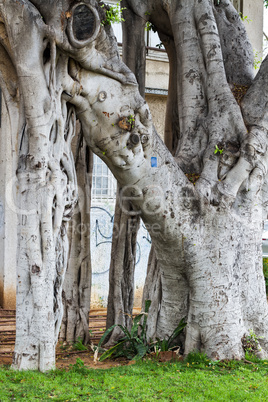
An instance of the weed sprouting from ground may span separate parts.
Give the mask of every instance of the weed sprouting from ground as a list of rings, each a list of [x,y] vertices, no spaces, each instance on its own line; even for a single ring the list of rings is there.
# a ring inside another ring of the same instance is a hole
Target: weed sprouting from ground
[[[256,355],[261,349],[259,341],[260,338],[261,340],[261,337],[257,337],[257,336],[251,328],[246,335],[245,333],[241,341],[242,341],[242,345],[245,352],[251,355]]]
[[[208,358],[206,354],[199,352],[195,352],[195,351],[188,354],[186,359],[186,363],[198,363],[206,365],[210,362],[211,362]]]
[[[73,345],[73,349],[75,350],[84,351],[88,350],[88,347],[87,346],[83,344],[83,342],[81,338],[78,338],[76,342]]]

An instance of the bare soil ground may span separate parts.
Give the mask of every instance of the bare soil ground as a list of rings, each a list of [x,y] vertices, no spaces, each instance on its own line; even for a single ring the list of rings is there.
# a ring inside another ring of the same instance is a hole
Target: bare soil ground
[[[87,351],[75,351],[72,345],[64,345],[59,342],[56,351],[56,368],[63,369],[63,368],[67,369],[71,364],[75,364],[78,358],[82,360],[86,367],[97,369],[100,368],[104,369],[124,365],[132,364],[134,363],[122,358],[113,360],[109,360],[102,362],[97,361],[95,364],[92,350],[89,347]],[[16,324],[15,315],[15,310],[5,310],[0,307],[0,365],[10,365],[12,362],[12,355],[14,350],[15,338],[15,328]],[[89,316],[89,331],[90,329],[93,343],[97,345],[105,329],[107,311],[103,308],[92,309]],[[133,313],[134,315],[139,313],[141,309],[134,309]]]
[[[60,355],[57,356],[56,363],[56,368],[61,369],[66,369],[70,367],[70,364],[75,364],[77,359],[77,358],[81,359],[86,367],[96,369],[106,369],[120,366],[124,365],[128,365],[136,363],[123,358],[119,358],[114,360],[109,359],[105,361],[101,362],[94,362],[93,352],[89,351],[90,352],[84,352]]]
[[[112,367],[116,367],[124,365],[129,365],[135,363],[126,359],[120,358],[113,360],[110,359],[106,361],[102,362],[94,362],[94,358],[92,350],[84,351],[78,351],[74,350],[72,346],[70,346],[62,350],[62,345],[59,344],[57,347],[56,368],[59,369],[68,369],[72,365],[76,363],[77,359],[81,359],[86,367],[96,369],[107,369]],[[0,354],[0,366],[5,365],[10,365],[12,362],[12,353],[6,353],[4,354]]]
[[[103,362],[98,361],[94,362],[94,354],[90,347],[85,351],[75,350],[74,346],[59,342],[56,351],[56,368],[61,369],[67,369],[76,363],[77,359],[81,359],[86,367],[96,369],[105,369],[125,365],[130,365],[136,362],[123,358],[113,359],[108,359]],[[12,355],[14,350],[16,321],[15,316],[15,310],[5,310],[0,308],[0,365],[10,365],[12,362]],[[89,317],[89,328],[93,344],[97,345],[99,340],[105,331],[106,319],[107,312],[105,308],[100,309],[91,310]],[[162,362],[166,361],[182,359],[173,352],[161,352],[161,354],[157,356],[157,360]],[[138,314],[141,310],[136,308],[133,312],[134,315]],[[155,358],[152,354],[151,358]]]

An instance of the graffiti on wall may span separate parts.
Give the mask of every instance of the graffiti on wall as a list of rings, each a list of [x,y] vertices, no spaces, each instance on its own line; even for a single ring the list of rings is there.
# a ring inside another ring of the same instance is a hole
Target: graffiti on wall
[[[93,205],[91,208],[91,247],[92,269],[92,297],[97,305],[105,307],[107,304],[109,281],[109,272],[114,220],[114,205],[108,203],[101,205]],[[142,289],[143,287],[146,275],[148,258],[151,246],[151,239],[148,232],[142,223],[138,233],[135,272],[135,290]]]
[[[105,245],[100,253],[102,254],[107,249],[111,248],[113,231],[114,215],[108,209],[101,206],[91,206],[91,220],[92,224],[91,231],[91,248],[96,249],[101,246]],[[151,243],[151,239],[149,234],[144,225],[142,224],[139,232],[137,244],[136,265],[137,267],[142,259],[142,254],[143,252],[147,253],[150,248]],[[102,265],[103,271],[94,271],[94,263],[93,266],[93,273],[98,275],[107,273],[109,270],[109,266],[107,266],[107,253],[105,256],[105,265]],[[92,251],[93,259],[95,260],[94,254]]]

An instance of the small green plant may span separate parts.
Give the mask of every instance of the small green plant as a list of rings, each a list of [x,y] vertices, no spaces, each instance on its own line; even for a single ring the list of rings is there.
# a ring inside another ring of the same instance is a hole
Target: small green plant
[[[261,52],[255,51],[254,52],[254,69],[257,70],[260,66],[260,65],[262,62]]]
[[[122,11],[127,8],[120,8],[120,4],[121,0],[115,5],[109,5],[108,7],[103,4],[101,7],[103,7],[101,8],[107,7],[106,12],[106,18],[101,23],[102,26],[109,25],[110,25],[113,23],[120,23],[125,21],[123,17],[122,16]]]
[[[152,24],[148,21],[147,23],[146,21],[145,30],[146,32],[147,30],[147,32],[151,30],[152,28]]]
[[[248,23],[253,21],[247,17],[249,16],[244,16],[240,11],[239,15],[242,21],[244,22],[248,22]]]
[[[185,362],[191,364],[195,363],[202,364],[206,366],[210,365],[211,363],[211,361],[204,352],[193,351],[188,354],[185,360]]]
[[[95,355],[93,359],[97,360],[97,354],[106,338],[117,325],[123,332],[125,336],[114,346],[102,354],[99,360],[102,361],[110,357],[116,357],[123,356],[129,359],[136,360],[140,360],[148,353],[153,351],[157,354],[161,351],[166,351],[171,350],[174,348],[178,348],[178,345],[172,347],[172,344],[176,338],[183,330],[187,324],[184,318],[181,320],[179,324],[174,330],[168,339],[160,340],[159,338],[154,342],[147,342],[146,328],[148,312],[151,304],[151,300],[146,300],[145,305],[145,312],[138,315],[133,319],[132,327],[130,331],[124,326],[116,324],[107,329],[99,342],[98,347],[94,351]]]
[[[187,324],[185,321],[184,317],[179,323],[179,324],[174,330],[168,339],[165,339],[161,340],[158,338],[157,337],[157,341],[154,346],[155,346],[155,349],[159,351],[167,351],[172,349],[176,347],[177,349],[178,347],[177,345],[172,346],[172,344],[175,339],[183,330]]]
[[[263,339],[261,337],[257,337],[257,335],[252,331],[254,330],[250,329],[248,334],[244,334],[241,341],[242,341],[242,345],[245,352],[251,355],[257,355],[255,354],[261,350],[261,348],[259,343],[259,339]]]
[[[128,122],[131,126],[131,128],[134,128],[135,124],[135,116],[133,115],[129,115],[127,119]]]
[[[76,361],[76,363],[72,365],[71,363],[70,365],[70,369],[75,372],[85,368],[84,361],[79,358],[77,358]]]
[[[73,349],[76,350],[82,351],[84,350],[88,350],[87,346],[84,345],[81,338],[79,337],[75,343],[73,345]]]
[[[157,32],[157,30],[155,26],[155,24],[154,26],[151,22],[147,21],[145,26],[145,30],[147,31],[151,31],[152,30],[153,32]]]
[[[98,345],[98,349],[100,348],[105,339],[113,329],[117,326],[122,330],[125,335],[117,344],[106,351],[100,356],[99,360],[102,361],[112,356],[115,357],[123,356],[133,360],[138,360],[145,356],[149,350],[150,346],[146,340],[146,327],[148,312],[151,304],[151,300],[146,300],[145,305],[145,311],[138,315],[134,318],[131,330],[129,331],[126,327],[119,324],[115,324],[105,331]],[[142,318],[143,322],[141,323]]]
[[[222,154],[223,153],[223,149],[221,149],[217,146],[219,145],[215,145],[214,155],[215,154],[219,154],[217,153]]]
[[[261,361],[256,355],[247,351],[245,353],[245,360],[253,363],[257,363]]]

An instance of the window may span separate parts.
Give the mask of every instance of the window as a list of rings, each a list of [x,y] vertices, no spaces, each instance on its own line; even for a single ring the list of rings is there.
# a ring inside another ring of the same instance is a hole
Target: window
[[[152,30],[145,32],[145,42],[147,50],[147,58],[155,59],[168,60],[168,57],[164,47],[162,44],[157,32],[155,32]]]
[[[93,164],[92,187],[92,200],[96,199],[96,200],[100,201],[101,200],[105,201],[111,199],[116,199],[116,181],[114,177],[109,169],[101,159],[94,154]]]

